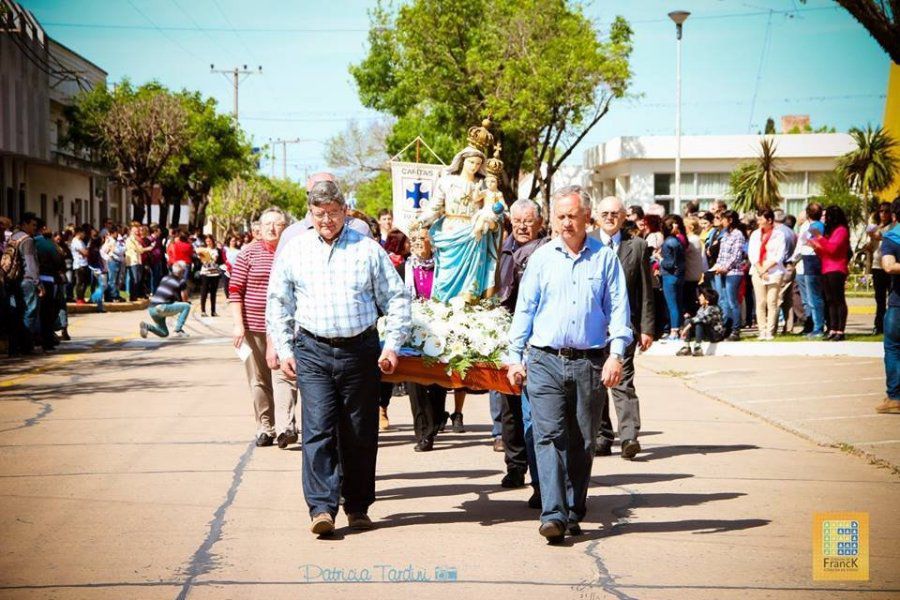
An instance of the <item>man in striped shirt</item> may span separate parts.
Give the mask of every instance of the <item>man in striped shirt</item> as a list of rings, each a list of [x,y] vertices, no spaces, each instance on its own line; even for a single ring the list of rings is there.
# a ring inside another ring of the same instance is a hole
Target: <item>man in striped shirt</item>
[[[288,378],[281,372],[278,358],[266,332],[266,294],[278,240],[287,224],[287,215],[280,208],[268,208],[260,217],[260,242],[244,246],[233,265],[229,286],[229,305],[234,320],[233,342],[236,349],[246,344],[252,352],[244,362],[252,397],[257,428],[256,445],[260,447],[271,446],[274,440],[282,450],[299,439],[295,422],[296,390],[293,378]]]
[[[351,529],[370,529],[373,525],[366,512],[375,499],[375,470],[378,445],[378,395],[381,372],[390,373],[397,367],[397,352],[409,333],[411,319],[408,292],[386,253],[377,242],[345,225],[346,203],[336,183],[325,180],[314,184],[307,197],[314,230],[300,234],[285,246],[276,261],[269,284],[267,317],[268,327],[284,372],[297,379],[302,402],[302,486],[312,519],[311,531],[318,536],[332,534],[340,496],[344,495],[344,506]],[[379,312],[386,316],[384,349],[380,348],[376,324]]]

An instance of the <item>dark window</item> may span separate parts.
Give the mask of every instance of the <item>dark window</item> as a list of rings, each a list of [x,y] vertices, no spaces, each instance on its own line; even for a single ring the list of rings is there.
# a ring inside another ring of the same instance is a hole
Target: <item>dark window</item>
[[[672,196],[674,182],[674,178],[673,174],[663,173],[656,173],[654,176],[654,196]]]

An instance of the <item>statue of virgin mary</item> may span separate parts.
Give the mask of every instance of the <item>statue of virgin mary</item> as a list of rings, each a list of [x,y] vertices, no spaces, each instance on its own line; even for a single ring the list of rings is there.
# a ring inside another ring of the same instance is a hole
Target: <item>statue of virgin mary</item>
[[[456,154],[436,184],[430,208],[411,224],[412,228],[429,227],[435,258],[435,277],[431,297],[445,302],[461,296],[469,303],[491,296],[496,292],[501,229],[498,225],[506,207],[501,201],[485,207],[486,191],[482,183],[485,177],[485,153],[478,148],[471,145]],[[470,144],[475,140],[470,130]],[[493,158],[489,163],[500,162]]]

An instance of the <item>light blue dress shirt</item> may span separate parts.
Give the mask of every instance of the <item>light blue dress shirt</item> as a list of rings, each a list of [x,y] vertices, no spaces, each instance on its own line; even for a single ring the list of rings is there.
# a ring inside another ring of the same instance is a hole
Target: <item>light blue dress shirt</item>
[[[520,286],[516,309],[509,333],[508,364],[520,364],[526,343],[537,347],[587,349],[604,348],[609,342],[612,353],[622,354],[633,338],[630,322],[630,312],[624,272],[615,253],[595,238],[588,236],[580,253],[575,256],[570,255],[562,240],[558,238],[538,249],[530,258]]]

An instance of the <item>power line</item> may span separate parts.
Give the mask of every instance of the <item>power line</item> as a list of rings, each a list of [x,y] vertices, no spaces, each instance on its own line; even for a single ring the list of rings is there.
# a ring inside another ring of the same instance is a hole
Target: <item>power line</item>
[[[205,31],[210,32],[270,34],[274,33],[368,33],[370,28],[354,28],[350,27],[338,28],[321,27],[317,28],[305,27],[218,27],[214,26],[154,25],[150,27],[138,25],[45,21],[44,26],[55,27],[97,29],[144,30],[195,32]],[[691,20],[709,20],[743,18],[769,15],[770,10],[760,10],[735,13],[726,13],[701,15],[693,14]],[[773,10],[774,14],[787,15],[795,15],[799,13],[805,13],[840,10],[840,6],[813,7],[785,10]],[[653,19],[638,19],[628,20],[629,24],[644,24],[669,22],[667,18],[655,18]],[[611,23],[603,22],[606,26]]]
[[[184,51],[198,60],[203,60],[179,42],[174,38],[166,33],[165,28],[158,25],[145,13],[141,10],[133,0],[128,0],[128,2],[136,12],[138,12],[145,20],[151,24],[152,28],[160,32],[165,37]]]

